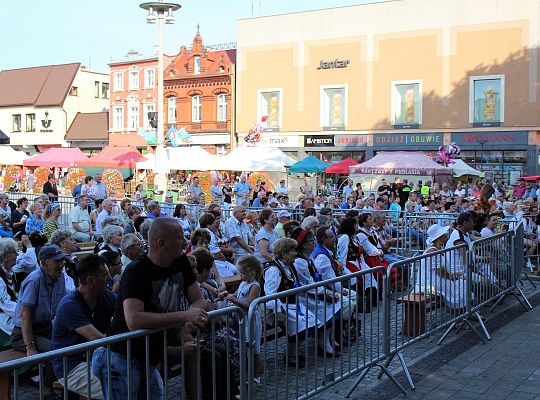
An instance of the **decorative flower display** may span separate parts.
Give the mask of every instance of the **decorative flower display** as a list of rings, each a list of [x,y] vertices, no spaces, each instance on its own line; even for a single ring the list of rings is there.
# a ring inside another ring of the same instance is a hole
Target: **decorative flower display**
[[[6,189],[14,185],[14,184],[21,175],[21,171],[20,167],[13,165],[6,167],[4,179],[4,185]]]
[[[40,192],[45,182],[47,182],[49,173],[52,173],[51,169],[50,169],[46,167],[39,167],[34,170],[34,190]]]
[[[257,180],[261,180],[262,182],[266,182],[266,190],[270,190],[274,188],[270,188],[270,182],[269,178],[267,174],[262,172],[256,172],[251,174],[250,174],[248,178],[248,181],[252,188],[255,188],[257,181]]]
[[[69,171],[66,176],[65,183],[65,189],[67,194],[68,194],[72,193],[75,186],[80,183],[80,179],[83,177],[86,177],[86,173],[84,169],[75,167],[76,168],[70,168]]]
[[[202,191],[205,195],[205,199],[206,203],[210,203],[211,199],[210,189],[213,181],[212,175],[210,171],[199,171],[195,172],[195,171],[192,173],[192,177],[197,176],[199,177],[199,181],[201,188]]]
[[[118,170],[114,169],[106,169],[102,175],[102,180],[107,188],[107,192],[114,198],[121,198],[125,197],[124,184],[124,180],[122,174]]]

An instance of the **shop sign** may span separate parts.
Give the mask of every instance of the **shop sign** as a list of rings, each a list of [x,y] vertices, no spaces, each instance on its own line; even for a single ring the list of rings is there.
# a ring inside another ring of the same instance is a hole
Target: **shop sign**
[[[316,136],[304,136],[304,146],[307,147],[324,147],[329,146],[333,147],[334,145],[334,135],[318,135]]]
[[[329,61],[321,60],[317,70],[326,69],[341,68],[345,68],[349,65],[350,61],[351,60],[342,60],[336,59],[332,61]]]
[[[264,133],[262,133],[260,141],[255,145],[261,147],[299,147],[299,136],[297,135],[283,136],[267,135]]]
[[[362,134],[357,135],[349,134],[340,134],[334,136],[334,146],[339,147],[367,147],[367,141],[368,135]]]
[[[428,146],[437,147],[443,144],[443,133],[425,133],[407,134],[394,133],[390,134],[377,134],[373,135],[373,147],[378,147],[420,146]]]
[[[497,132],[457,132],[451,134],[451,141],[461,146],[481,146],[482,142],[485,145],[524,145],[528,144],[528,132],[524,131],[501,131]]]

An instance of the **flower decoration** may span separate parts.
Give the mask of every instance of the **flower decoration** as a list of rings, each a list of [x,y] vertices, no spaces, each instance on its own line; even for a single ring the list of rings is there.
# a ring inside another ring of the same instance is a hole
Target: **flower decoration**
[[[261,122],[257,122],[249,131],[247,135],[244,138],[244,140],[247,144],[252,146],[259,142],[261,138],[261,133],[264,132],[265,128],[263,125],[268,119],[268,115],[266,115],[261,118]]]
[[[206,203],[210,203],[211,199],[210,190],[212,183],[213,180],[212,175],[210,171],[196,171],[198,172],[193,171],[192,176],[192,177],[197,176],[199,177],[199,181],[201,188],[202,191],[205,195],[205,201]]]
[[[102,175],[102,180],[104,183],[110,196],[117,198],[121,198],[125,197],[124,184],[124,180],[122,174],[118,170],[114,169],[106,169]]]
[[[72,193],[75,186],[80,183],[80,179],[83,177],[86,177],[86,173],[84,169],[80,168],[70,168],[69,171],[66,176],[65,183],[65,189],[68,194]]]
[[[14,184],[21,176],[21,171],[20,167],[13,165],[7,167],[5,172],[4,183],[5,188],[8,188],[14,185]]]
[[[34,170],[34,190],[41,191],[42,188],[45,183],[48,179],[48,175],[53,172],[50,169],[46,167],[39,167]]]
[[[266,188],[267,190],[271,190],[269,183],[270,183],[270,180],[267,174],[259,172],[256,172],[249,175],[248,179],[247,179],[252,188],[255,188],[257,181],[259,180],[267,183]]]

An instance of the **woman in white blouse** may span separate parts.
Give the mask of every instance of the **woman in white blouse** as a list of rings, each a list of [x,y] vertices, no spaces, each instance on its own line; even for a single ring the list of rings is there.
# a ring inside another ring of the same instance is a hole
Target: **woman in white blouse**
[[[17,258],[18,250],[18,244],[12,239],[4,238],[0,240],[0,329],[0,350],[11,347],[10,338],[13,328],[13,319],[15,311],[17,297],[15,290],[15,275],[12,270]]]

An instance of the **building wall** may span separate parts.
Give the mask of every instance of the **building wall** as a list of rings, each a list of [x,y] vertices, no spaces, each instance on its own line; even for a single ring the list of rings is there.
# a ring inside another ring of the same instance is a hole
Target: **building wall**
[[[379,150],[419,149],[412,135],[419,134],[418,139],[435,138],[448,145],[457,132],[470,132],[473,136],[493,132],[487,140],[508,137],[510,148],[529,155],[522,172],[536,173],[537,168],[536,149],[540,119],[538,111],[540,73],[537,50],[540,39],[540,0],[451,0],[397,0],[387,2],[240,20],[238,26],[236,121],[239,146],[248,131],[260,117],[261,89],[277,89],[281,91],[281,125],[262,134],[262,146],[269,146],[281,143],[280,147],[299,156],[312,152],[356,152],[359,158],[369,158]],[[502,75],[504,85],[502,121],[479,126],[470,119],[471,99],[471,77]],[[421,122],[410,125],[393,123],[392,108],[396,81],[414,81],[419,83],[421,95]],[[341,84],[346,87],[345,125],[328,131],[322,124],[323,105],[322,86]],[[337,60],[349,61],[344,68],[320,68],[322,63]],[[492,151],[508,142],[485,143],[485,151]],[[420,148],[436,153],[439,144],[432,142]],[[305,146],[319,136],[321,140],[333,144]],[[393,143],[389,134],[404,135],[404,142]],[[481,152],[480,144],[467,142],[468,150]],[[515,136],[503,134],[510,131],[517,131]],[[527,135],[528,142],[521,141]]]
[[[144,77],[144,69],[154,69],[154,74],[155,82],[157,82],[157,69],[158,63],[157,58],[144,61],[131,60],[124,63],[110,64],[110,76],[111,88],[109,122],[109,143],[112,145],[130,145],[140,147],[147,147],[147,142],[136,133],[139,128],[151,128],[143,123],[146,121],[144,115],[145,109],[144,104],[153,104],[155,112],[157,112],[157,86],[145,86]],[[135,129],[130,128],[128,124],[129,111],[128,107],[130,103],[135,103],[139,105],[138,127]],[[130,89],[129,82],[129,71],[139,71],[139,85],[137,89]],[[114,121],[115,116],[115,107],[123,107],[123,127],[117,127]],[[115,73],[123,73],[123,88],[120,88],[115,85]]]

